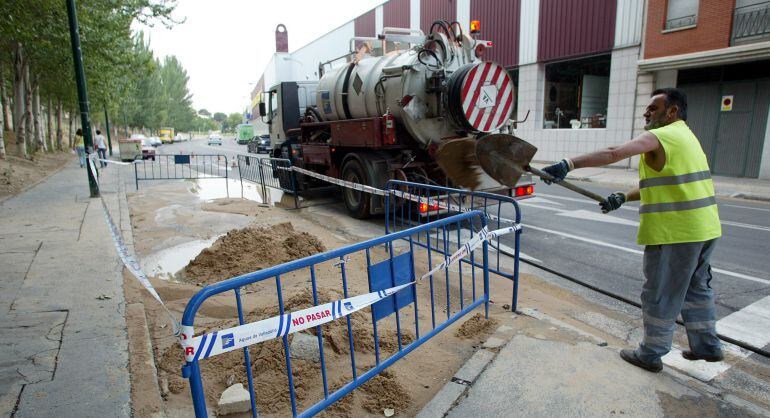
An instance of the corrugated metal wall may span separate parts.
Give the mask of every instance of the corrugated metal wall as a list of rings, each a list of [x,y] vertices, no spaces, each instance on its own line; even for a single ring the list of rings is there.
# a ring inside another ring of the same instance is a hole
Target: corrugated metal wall
[[[539,15],[539,8],[540,4],[539,0],[520,0],[521,4],[520,32],[519,51],[520,49],[519,65],[531,64],[537,62],[538,33]]]
[[[420,5],[420,28],[428,35],[432,23],[436,20],[442,19],[450,22],[456,20],[456,2],[452,0],[421,0]]]
[[[391,0],[383,5],[383,27],[389,27],[410,28],[410,0]]]
[[[641,43],[643,17],[644,11],[644,0],[617,0],[617,11],[615,33],[615,38],[614,47],[623,47],[637,45]]]
[[[484,60],[495,61],[506,67],[519,65],[519,35],[521,0],[500,1],[496,0],[471,0],[470,20],[479,20],[481,25],[481,32],[477,38],[494,42],[493,48],[487,51]]]
[[[541,0],[539,24],[538,61],[547,61],[588,55],[610,51],[614,43],[616,7],[616,1],[612,0]]]
[[[376,23],[375,14],[375,10],[373,9],[368,12],[357,17],[354,21],[354,32],[356,37],[361,36],[371,37],[375,36]]]

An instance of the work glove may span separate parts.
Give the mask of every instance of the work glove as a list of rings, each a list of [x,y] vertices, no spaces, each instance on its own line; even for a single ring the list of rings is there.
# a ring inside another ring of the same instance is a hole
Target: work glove
[[[626,195],[621,192],[616,192],[609,195],[604,202],[602,202],[599,204],[603,213],[607,213],[614,210],[620,208],[622,204],[626,202]]]
[[[553,177],[553,180],[549,180],[543,179],[544,182],[549,185],[553,182],[557,183],[561,181],[565,178],[567,174],[573,167],[569,159],[562,159],[561,161],[555,164],[543,168],[543,171],[547,173]]]

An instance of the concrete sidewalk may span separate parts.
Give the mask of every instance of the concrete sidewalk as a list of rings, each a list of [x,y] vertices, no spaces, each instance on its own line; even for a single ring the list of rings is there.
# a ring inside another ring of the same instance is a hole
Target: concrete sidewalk
[[[717,196],[748,199],[753,200],[770,201],[770,180],[763,180],[722,176],[714,175],[712,178]],[[572,171],[567,176],[567,180],[585,181],[617,186],[621,189],[627,189],[638,185],[638,171],[634,169],[603,167],[599,168],[583,168]],[[541,168],[548,164],[534,163],[533,166]]]
[[[86,175],[73,159],[72,163],[40,184],[0,204],[0,349],[0,416],[45,416],[78,417],[128,416],[131,412],[122,269],[105,222],[100,200],[90,198]],[[112,164],[103,177],[102,194],[122,230],[131,230],[122,186],[114,172],[120,168]]]
[[[481,347],[419,413],[418,418],[517,416],[522,417],[560,416],[581,417],[614,416],[647,417],[685,416],[722,417],[770,417],[770,390],[766,380],[770,369],[770,360],[746,352],[734,346],[725,345],[726,360],[718,363],[692,362],[684,360],[679,349],[686,346],[686,339],[681,326],[676,330],[674,350],[664,358],[664,370],[660,373],[651,373],[622,361],[618,354],[620,348],[636,346],[643,335],[640,313],[622,306],[600,307],[610,301],[602,296],[571,307],[586,295],[573,292],[567,287],[552,293],[560,302],[547,304],[549,312],[520,306],[520,313],[496,317],[500,325],[492,335],[486,337]],[[549,299],[539,296],[530,302],[540,301],[544,303]]]

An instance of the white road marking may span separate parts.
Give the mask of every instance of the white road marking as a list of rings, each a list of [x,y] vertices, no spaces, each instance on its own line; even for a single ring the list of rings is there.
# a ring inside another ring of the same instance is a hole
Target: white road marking
[[[761,211],[770,212],[770,209],[760,208],[746,206],[727,204],[722,204],[722,206],[726,206],[739,208],[752,210],[756,210]]]
[[[752,346],[761,348],[770,343],[770,295],[719,320],[716,325],[719,333],[723,334]]]
[[[770,227],[731,221],[721,220],[721,224],[724,225],[756,230],[770,232]],[[592,201],[584,199],[559,196],[538,193],[539,196],[544,196],[550,198],[576,202],[581,203],[593,204]],[[625,205],[620,208],[621,209],[638,212],[638,207]],[[561,210],[557,208],[549,208],[538,205],[531,205],[532,207],[549,210]],[[718,206],[731,206],[751,209],[766,210],[764,209],[753,208],[734,205],[725,205],[721,204]],[[543,199],[540,201],[532,202],[534,203],[548,203],[548,199]],[[599,216],[590,218],[593,220],[601,221],[605,220],[600,218]],[[520,202],[520,205],[529,206],[524,202]],[[623,222],[615,222],[618,223],[628,224]],[[527,199],[530,201],[534,199]]]
[[[721,220],[721,224],[724,225],[734,226],[739,227],[763,231],[770,231],[770,227],[748,224],[737,222]]]
[[[522,201],[519,201],[519,204],[547,204],[563,206],[562,204],[539,196],[540,195],[535,196]]]
[[[626,247],[612,244],[601,241],[553,230],[540,227],[530,224],[524,224],[524,230],[531,229],[553,234],[576,240],[592,244],[635,254],[643,255],[643,251],[636,249]],[[750,281],[761,283],[766,285],[770,285],[770,280],[713,267],[712,264],[712,271],[718,273]]]
[[[563,211],[556,214],[558,216],[568,217],[580,219],[597,221],[602,222],[606,222],[631,226],[638,227],[639,222],[601,213],[597,211],[579,210],[573,210],[571,211]]]
[[[663,363],[671,367],[678,369],[699,380],[706,382],[710,381],[730,368],[733,365],[725,361],[717,362],[707,362],[703,360],[695,361],[688,360],[682,357],[682,350],[678,348],[672,348],[662,359]]]

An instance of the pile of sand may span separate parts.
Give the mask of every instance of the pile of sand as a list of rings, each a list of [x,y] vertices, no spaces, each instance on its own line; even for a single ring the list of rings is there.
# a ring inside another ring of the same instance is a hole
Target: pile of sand
[[[233,230],[221,237],[210,247],[204,250],[181,271],[177,275],[177,280],[204,285],[218,282],[236,276],[252,272],[272,266],[312,255],[327,250],[318,238],[305,232],[296,232],[291,223],[287,222],[267,227],[250,227]]]
[[[249,346],[251,366],[255,382],[271,382],[255,386],[258,410],[262,413],[290,413],[290,398],[283,341],[275,339]],[[385,371],[364,385],[361,389],[341,400],[332,409],[335,416],[350,416],[351,405],[356,404],[373,413],[382,413],[383,408],[392,408],[402,411],[411,404],[411,397],[391,372]],[[247,388],[246,370],[242,351],[238,350],[209,358],[200,362],[208,405],[214,405],[222,392],[233,383],[241,383]],[[292,358],[292,373],[297,401],[304,409],[322,398],[320,364]],[[322,328],[327,366],[349,362],[349,347],[347,325],[345,319],[325,324]],[[179,371],[184,362],[181,348],[173,344],[160,353],[158,365],[161,370],[161,379],[167,381],[169,392],[176,394],[186,390],[186,383],[179,375]],[[365,356],[374,352],[375,348],[370,316],[359,311],[350,316],[356,356]],[[285,311],[296,311],[313,305],[312,293],[307,288],[285,299]],[[386,356],[399,350],[397,335],[394,330],[378,329],[378,337],[381,354]],[[278,306],[273,306],[255,310],[245,315],[245,323],[254,322],[278,314]],[[213,322],[198,328],[205,333],[236,326],[237,318]],[[343,297],[334,291],[318,289],[319,304]],[[403,330],[401,340],[403,347],[416,339],[411,332]],[[346,378],[336,379],[331,388],[338,388],[351,381],[349,374]],[[307,332],[316,335],[316,328],[311,328]],[[290,345],[293,338],[291,334],[287,337]]]

